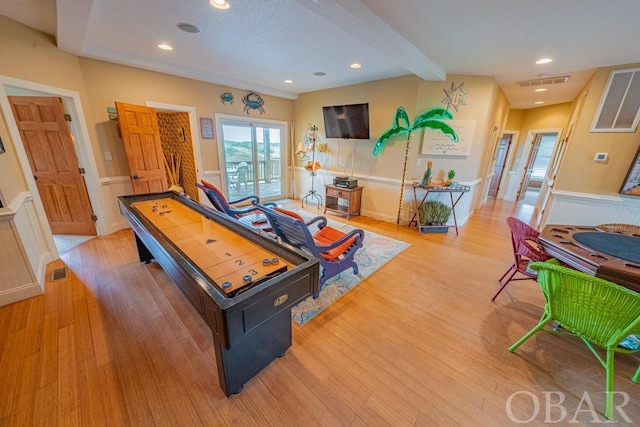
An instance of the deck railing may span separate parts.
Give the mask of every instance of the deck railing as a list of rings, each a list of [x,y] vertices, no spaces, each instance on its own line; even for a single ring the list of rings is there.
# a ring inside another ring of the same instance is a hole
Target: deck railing
[[[280,179],[280,159],[274,159],[269,162],[269,165],[265,160],[258,161],[258,182],[269,182]],[[248,167],[248,172],[247,181],[254,181],[254,171],[253,162],[249,161],[232,161],[226,162],[226,170],[228,175],[234,173],[240,163],[244,162]]]

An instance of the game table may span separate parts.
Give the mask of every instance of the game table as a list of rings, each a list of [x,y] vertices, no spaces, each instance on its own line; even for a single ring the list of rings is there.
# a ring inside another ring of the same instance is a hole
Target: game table
[[[546,225],[539,235],[539,243],[545,252],[562,262],[576,269],[603,279],[610,281],[640,293],[640,236],[633,233],[621,231],[612,231],[606,227],[594,226],[560,225]]]
[[[140,261],[146,263],[155,259],[172,279],[212,331],[220,386],[227,396],[240,392],[244,384],[276,358],[283,356],[292,343],[291,307],[318,291],[319,271],[318,260],[291,247],[260,235],[231,219],[174,192],[164,192],[119,197],[120,211],[134,231]]]

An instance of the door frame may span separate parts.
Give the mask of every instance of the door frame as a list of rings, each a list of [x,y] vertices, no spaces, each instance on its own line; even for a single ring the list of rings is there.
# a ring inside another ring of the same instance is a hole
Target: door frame
[[[232,121],[244,123],[251,123],[280,126],[284,129],[281,133],[282,140],[281,143],[281,172],[282,197],[288,197],[289,191],[289,166],[287,163],[289,159],[289,122],[280,120],[265,119],[231,115],[215,113],[215,117],[218,145],[218,157],[222,188],[226,193],[227,183],[226,168],[223,167],[224,163],[224,145],[222,139],[222,121]]]
[[[532,144],[536,135],[538,134],[553,133],[557,134],[554,150],[555,151],[558,145],[558,143],[562,134],[563,128],[551,128],[547,129],[530,129],[527,134],[527,137],[524,144],[522,152],[520,155],[518,164],[514,166],[518,167],[517,179],[518,185],[514,187],[513,200],[517,202],[519,190],[525,177],[526,170],[528,166],[528,162],[532,147]],[[537,208],[538,203],[536,205]]]
[[[517,145],[519,137],[519,131],[511,130],[504,130],[501,135],[500,140],[496,143],[498,144],[495,149],[496,151],[499,147],[500,142],[505,135],[511,135],[511,141],[508,147],[507,152],[505,156],[503,171],[500,181],[498,185],[499,187],[495,199],[505,199],[507,193],[508,187],[507,182],[509,175],[510,166],[513,160],[514,154],[517,150],[514,149],[518,146]]]
[[[101,185],[97,170],[97,165],[95,159],[79,93],[74,91],[6,76],[0,74],[0,107],[5,116],[9,132],[11,136],[25,181],[33,199],[35,210],[44,221],[39,221],[49,250],[55,259],[60,258],[49,226],[42,201],[35,182],[24,146],[7,96],[15,95],[61,97],[66,113],[72,116],[71,126],[76,140],[76,153],[81,166],[85,169],[85,180],[90,202],[94,213],[99,218],[96,222],[96,229],[99,236],[107,233],[104,211],[100,196]]]
[[[196,176],[198,181],[204,178],[202,171],[202,158],[200,148],[200,136],[198,130],[197,116],[195,107],[175,104],[170,104],[151,101],[146,101],[146,106],[154,108],[160,112],[183,112],[188,113],[192,145],[196,169]]]

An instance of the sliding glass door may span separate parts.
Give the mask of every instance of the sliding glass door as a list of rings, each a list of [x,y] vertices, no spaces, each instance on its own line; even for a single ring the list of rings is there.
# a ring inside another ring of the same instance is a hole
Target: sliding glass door
[[[234,200],[250,195],[256,195],[263,199],[275,199],[283,197],[284,191],[282,178],[286,147],[286,125],[279,122],[256,120],[258,119],[246,120],[242,118],[226,118],[218,118],[220,131],[221,161],[221,168],[228,197]]]

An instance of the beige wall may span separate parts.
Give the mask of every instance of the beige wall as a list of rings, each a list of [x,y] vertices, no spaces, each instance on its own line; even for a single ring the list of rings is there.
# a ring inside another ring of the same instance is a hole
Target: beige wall
[[[295,144],[301,141],[309,125],[317,125],[321,140],[328,143],[328,151],[320,156],[319,160],[324,169],[350,174],[351,168],[351,159],[354,148],[356,148],[353,171],[357,175],[367,175],[394,178],[401,178],[405,144],[399,138],[390,143],[382,154],[376,157],[372,155],[373,144],[379,136],[391,126],[397,107],[403,105],[410,117],[414,118],[414,110],[420,81],[415,75],[397,78],[301,94],[298,100],[294,101]],[[370,127],[370,140],[352,140],[326,139],[322,111],[323,106],[351,104],[369,103]],[[303,165],[301,161],[297,159],[297,165]],[[395,149],[400,145],[402,149]]]
[[[577,111],[574,128],[570,137],[564,161],[556,182],[555,190],[600,194],[604,195],[617,194],[640,144],[640,134],[637,128],[634,133],[590,133],[590,129],[610,73],[614,69],[638,67],[640,64],[630,64],[623,66],[598,69],[588,84],[577,98],[575,102],[580,104],[574,109]],[[609,160],[605,163],[597,163],[593,159],[596,152],[604,152],[609,153]]]
[[[583,92],[574,103],[526,110],[513,110],[505,120],[508,102],[493,77],[450,75],[445,82],[422,81],[414,75],[302,94],[294,101],[265,95],[264,115],[252,110],[249,116],[295,122],[295,143],[299,142],[309,124],[316,124],[324,135],[321,106],[365,102],[370,103],[371,141],[358,141],[354,167],[355,174],[393,180],[401,179],[406,139],[394,138],[380,156],[374,157],[372,153],[373,141],[391,126],[397,106],[405,106],[411,120],[419,113],[435,107],[443,107],[444,89],[449,89],[453,83],[465,84],[467,104],[453,112],[455,119],[477,121],[471,155],[465,158],[420,156],[423,131],[416,132],[410,144],[407,180],[421,179],[428,159],[434,161],[434,175],[456,169],[460,182],[481,179],[495,145],[495,139],[504,129],[521,131],[519,146],[525,140],[529,129],[573,127],[566,158],[555,189],[603,194],[616,193],[638,146],[638,134],[606,133],[592,134],[588,131],[610,71],[606,68],[598,70]],[[75,56],[56,49],[53,39],[0,15],[0,74],[78,92],[83,106],[100,177],[128,176],[128,168],[122,144],[115,131],[115,122],[108,120],[106,109],[117,101],[140,104],[148,101],[196,107],[198,117],[212,117],[217,113],[246,116],[242,99],[247,91]],[[16,194],[27,189],[5,121],[0,124],[0,133],[8,152],[0,157],[0,184],[8,201]],[[329,140],[329,152],[324,154],[325,170],[351,172],[351,153],[356,144],[354,140],[340,141]],[[200,145],[204,170],[220,170],[216,140],[202,140]],[[606,165],[593,162],[594,152],[608,152],[611,158]],[[235,95],[235,104],[221,104],[220,93],[229,91]],[[112,152],[113,161],[104,160],[104,151]],[[415,166],[418,158],[423,162],[420,166]]]
[[[91,101],[85,108],[85,114],[95,136],[94,144],[100,176],[128,176],[128,167],[123,145],[115,130],[116,121],[108,121],[107,107],[114,106],[116,101],[120,102],[143,105],[148,101],[161,103],[195,107],[198,118],[203,117],[213,118],[216,113],[220,113],[247,117],[242,99],[249,91],[212,84],[85,58],[80,58],[79,62],[86,84],[88,95]],[[264,115],[252,109],[249,116],[260,118],[287,121],[291,121],[293,101],[264,95]],[[215,139],[201,139],[200,146],[204,170],[219,170],[219,164],[216,131]],[[221,104],[220,95],[224,92],[232,92],[235,97],[234,104]],[[105,161],[103,154],[106,150],[112,152],[113,161]]]
[[[342,172],[340,165],[347,166],[346,173],[350,172],[351,151],[355,145],[355,140],[342,141],[331,139],[325,141],[321,106],[348,104],[368,102],[370,110],[370,140],[358,142],[353,174],[401,180],[406,146],[406,136],[393,137],[379,156],[373,156],[372,151],[374,143],[380,135],[392,126],[396,110],[400,106],[404,106],[412,124],[416,115],[437,107],[447,108],[442,102],[446,95],[443,89],[450,89],[453,83],[457,85],[465,84],[467,106],[462,104],[457,112],[451,108],[455,120],[477,120],[471,152],[468,157],[439,156],[428,156],[420,155],[424,130],[415,131],[410,144],[407,178],[408,182],[421,179],[426,168],[427,159],[432,161],[434,176],[442,175],[452,168],[458,172],[456,179],[461,181],[478,179],[494,122],[501,127],[508,113],[508,102],[493,77],[449,75],[445,82],[424,81],[414,76],[408,76],[302,94],[294,103],[295,137],[296,144],[300,141],[309,124],[318,125],[323,142],[329,142],[329,152],[323,156],[325,169]],[[421,158],[421,166],[416,166],[416,158]]]
[[[524,115],[527,110],[519,109],[511,109],[509,113],[505,127],[505,130],[512,131],[520,131],[522,124]]]
[[[507,122],[507,129],[520,131],[519,136],[515,149],[515,153],[509,166],[511,170],[517,170],[518,166],[525,167],[522,162],[526,162],[526,159],[522,159],[523,150],[525,150],[527,141],[531,142],[529,132],[534,131],[557,129],[560,131],[560,138],[564,134],[572,109],[572,103],[563,103],[545,107],[541,107],[525,110],[513,110]],[[519,123],[520,127],[516,128],[508,127]],[[514,113],[514,119],[510,118],[512,113]]]
[[[77,57],[57,49],[53,38],[0,15],[0,74],[11,77],[47,85],[65,88],[79,93],[83,103],[86,101],[83,79],[80,70]],[[28,189],[19,165],[14,143],[9,134],[5,115],[3,111],[2,121],[0,125],[0,135],[4,143],[7,153],[0,156],[0,186],[8,203],[19,193]]]

